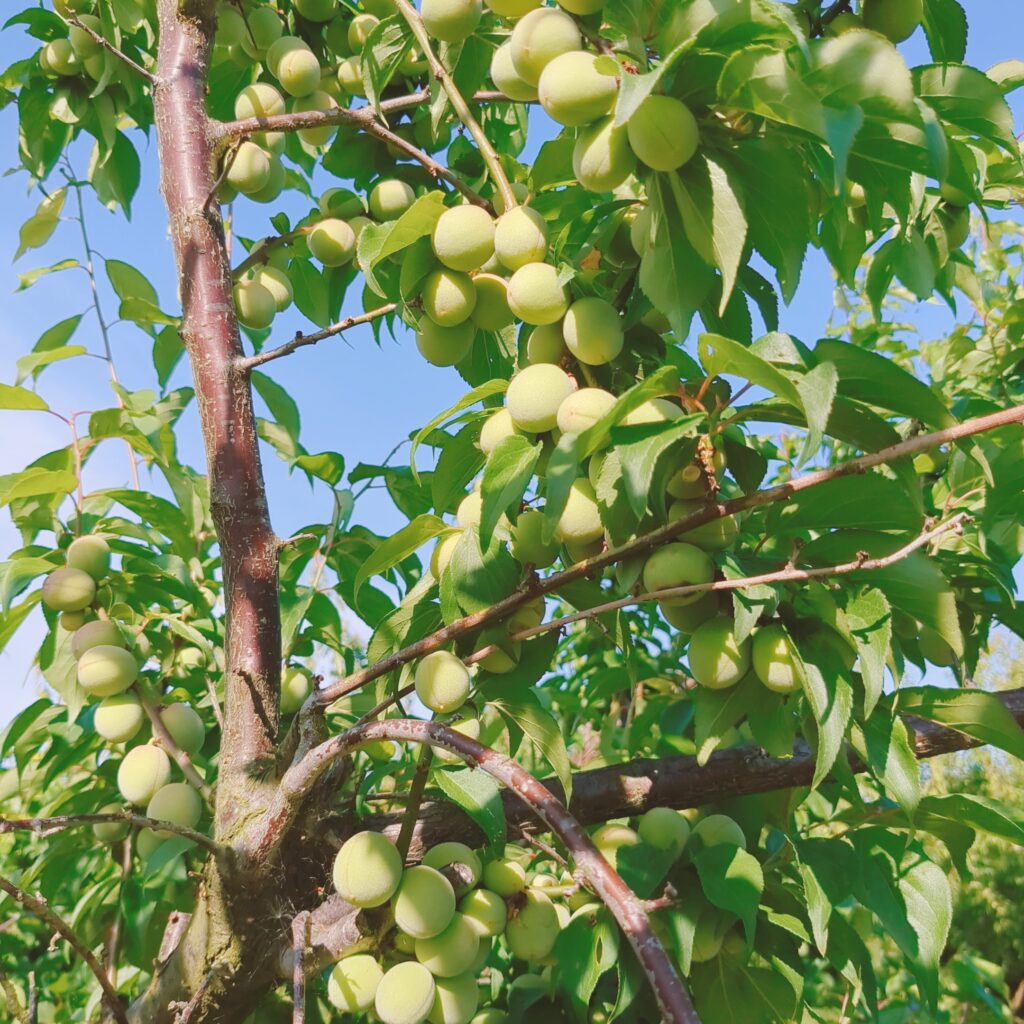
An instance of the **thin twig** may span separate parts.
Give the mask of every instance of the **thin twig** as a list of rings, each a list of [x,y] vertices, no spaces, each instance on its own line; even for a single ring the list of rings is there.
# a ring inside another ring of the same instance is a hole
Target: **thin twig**
[[[306,953],[309,947],[311,917],[309,911],[302,911],[294,917],[292,924],[293,948],[294,957],[293,966],[293,1011],[292,1020],[293,1024],[306,1024]]]
[[[290,341],[272,349],[262,351],[251,356],[241,359],[237,363],[239,370],[246,372],[271,361],[289,355],[302,347],[309,346],[342,333],[356,326],[372,322],[395,311],[398,306],[394,303],[389,303],[383,306],[359,315],[348,317],[317,332],[305,335],[298,334]]]
[[[82,22],[76,13],[70,10],[65,16],[66,21],[84,31],[100,46],[143,78],[152,86],[157,84],[157,77],[116,47],[104,37]]]
[[[246,272],[254,267],[268,263],[270,253],[279,248],[286,246],[296,239],[308,233],[312,226],[307,225],[263,239],[255,244],[245,259],[236,267],[232,271],[232,278],[237,282]]]
[[[40,919],[64,939],[82,959],[98,981],[103,993],[103,1000],[112,1016],[121,1024],[129,1024],[124,1006],[117,992],[111,984],[100,962],[86,943],[59,914],[52,910],[44,900],[34,896],[18,887],[4,876],[0,876],[0,888],[26,910]]]
[[[433,748],[428,744],[423,744],[416,765],[415,772],[396,845],[403,862],[408,852],[425,791],[433,756]]]
[[[135,684],[134,689],[145,712],[150,721],[153,733],[158,743],[176,762],[190,784],[199,791],[208,807],[212,807],[212,790],[199,773],[188,754],[176,744],[164,724],[157,706],[143,685]]]
[[[205,674],[205,680],[207,691],[209,695],[214,715],[222,734],[225,727],[224,715],[212,679],[209,674]]]
[[[28,1010],[22,1006],[19,993],[7,973],[0,966],[0,987],[3,991],[8,1012],[12,1020],[16,1020],[23,1024],[28,1024]]]

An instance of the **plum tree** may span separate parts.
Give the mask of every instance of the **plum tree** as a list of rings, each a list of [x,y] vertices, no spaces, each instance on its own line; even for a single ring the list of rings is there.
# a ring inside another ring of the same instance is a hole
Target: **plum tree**
[[[541,6],[541,0],[484,0],[485,6],[494,13],[505,18],[514,19],[518,18]]]
[[[728,549],[734,545],[739,533],[739,527],[734,516],[724,516],[716,518],[685,531],[680,536],[682,540],[708,551],[715,551]],[[675,520],[689,516],[705,507],[705,501],[680,499],[672,503],[668,511],[668,519]]]
[[[532,433],[548,432],[556,426],[558,410],[562,403],[575,389],[573,380],[559,367],[549,364],[537,364],[522,368],[512,379],[506,393],[506,407],[515,426],[521,430]]]
[[[79,537],[72,541],[67,550],[67,563],[69,567],[86,572],[98,583],[109,573],[111,553],[108,543],[104,538],[96,535],[87,535]]]
[[[445,269],[437,269],[429,274],[423,284],[421,297],[424,311],[435,324],[444,327],[454,327],[468,320],[475,308],[476,294],[472,279],[466,274]]]
[[[475,740],[479,740],[481,729],[480,719],[474,717],[470,717],[451,722],[448,725],[456,732]],[[434,757],[439,761],[446,764],[455,764],[461,761],[461,756],[436,745],[433,749]],[[439,844],[443,847],[447,844]]]
[[[610,823],[600,827],[594,831],[592,838],[599,851],[613,866],[617,865],[618,852],[621,848],[635,846],[641,841],[637,832],[628,826],[622,824]]]
[[[415,686],[416,694],[424,705],[437,713],[444,714],[457,710],[467,699],[471,686],[471,679],[467,668],[457,656],[447,651],[436,651],[419,660],[415,672]]]
[[[119,693],[105,698],[94,708],[93,727],[100,736],[112,743],[121,743],[129,741],[139,732],[146,717],[137,697],[128,693]]]
[[[413,960],[395,964],[384,974],[377,987],[374,999],[374,1012],[382,1024],[420,1024],[427,1019],[433,1005],[436,988],[434,977],[425,967]]]
[[[333,18],[337,11],[337,0],[295,0],[295,8],[306,20],[317,23],[327,22]]]
[[[939,667],[947,667],[954,664],[956,658],[955,653],[948,643],[940,634],[928,627],[922,626],[918,639],[919,648],[926,660]]]
[[[394,844],[381,834],[364,830],[348,838],[340,848],[334,860],[332,879],[336,890],[342,897],[355,906],[369,908],[380,906],[390,900],[401,884],[403,872],[402,858]]]
[[[567,348],[580,362],[593,366],[609,363],[621,353],[624,343],[624,333],[619,313],[611,303],[599,297],[590,296],[576,300],[569,306],[563,321],[563,335]]]
[[[127,837],[131,827],[129,822],[109,821],[111,822],[98,822],[92,826],[93,835],[101,842],[106,843],[119,842]],[[118,804],[108,804],[100,807],[98,813],[103,814],[123,812],[123,807]]]
[[[515,271],[526,265],[543,261],[547,253],[548,243],[548,229],[542,215],[530,206],[518,206],[500,216],[495,225],[494,247],[495,255],[500,263],[510,271]]]
[[[560,405],[556,417],[557,428],[564,433],[579,433],[596,423],[613,408],[616,401],[615,396],[601,388],[581,388],[567,396]]]
[[[534,365],[539,363],[560,364],[567,354],[561,323],[534,327],[527,336],[525,347],[525,365]]]
[[[277,311],[273,293],[255,279],[240,282],[234,287],[233,295],[235,310],[240,322],[251,328],[259,330],[270,326]]]
[[[436,223],[432,236],[432,243],[435,254],[440,262],[450,269],[464,272],[480,269],[494,254],[495,224],[490,215],[480,207],[467,204],[446,209]]]
[[[655,551],[644,563],[643,574],[643,584],[648,593],[672,588],[698,585],[710,583],[714,575],[714,564],[704,551],[692,544],[681,542],[673,542]],[[681,606],[694,603],[702,596],[700,592],[659,598],[661,604]]]
[[[657,807],[648,811],[639,819],[637,833],[643,842],[658,849],[671,851],[678,856],[685,848],[691,831],[688,821],[678,812],[669,808]]]
[[[513,955],[529,962],[541,961],[551,953],[559,932],[558,916],[550,898],[541,891],[529,888],[510,914],[504,932],[505,941]]]
[[[528,12],[516,23],[510,38],[512,62],[517,74],[528,84],[537,85],[544,69],[552,60],[562,54],[581,49],[582,37],[579,29],[574,20],[566,13],[554,8],[539,7]]]
[[[350,263],[355,255],[356,237],[351,227],[346,221],[335,218],[329,218],[319,222],[308,235],[307,240],[311,254],[327,267],[339,267]]]
[[[754,671],[759,680],[769,689],[777,693],[788,694],[799,690],[804,683],[805,674],[797,647],[783,623],[771,623],[756,630],[752,638],[751,658]]]
[[[481,0],[422,0],[420,11],[424,26],[431,36],[444,42],[453,43],[461,42],[473,34],[480,22],[483,9]]]
[[[277,267],[271,266],[265,266],[253,271],[252,280],[257,284],[266,289],[273,296],[276,312],[282,312],[291,305],[294,298],[292,284],[285,271]]]
[[[636,161],[628,141],[626,125],[615,125],[614,118],[610,117],[580,129],[573,150],[573,171],[582,186],[592,192],[609,192],[621,186],[636,171]]]
[[[450,562],[455,550],[462,537],[461,531],[444,537],[435,547],[431,557],[430,568],[434,578],[439,580],[444,570]]]
[[[453,978],[469,970],[479,954],[480,935],[476,928],[457,911],[444,930],[429,938],[417,938],[415,942],[415,956],[437,978]]]
[[[360,53],[365,45],[370,34],[381,21],[374,13],[362,13],[354,16],[348,23],[346,38],[347,46],[350,53]]]
[[[277,63],[276,75],[284,90],[290,95],[296,97],[307,97],[316,91],[320,85],[322,69],[318,60],[311,50],[303,46],[294,48],[282,55]]]
[[[377,990],[385,973],[377,960],[370,954],[355,954],[339,961],[332,970],[328,979],[327,993],[330,1003],[342,1013],[353,1014],[365,1012],[372,1008]]]
[[[643,101],[628,120],[627,129],[629,145],[637,158],[652,169],[665,172],[677,170],[692,158],[699,145],[699,130],[692,113],[680,100],[670,96],[652,94]]]
[[[609,112],[618,93],[615,75],[603,73],[601,59],[594,54],[580,50],[574,50],[556,56],[544,67],[537,84],[539,101],[547,114],[554,120],[563,125],[576,127],[591,123]]]
[[[191,755],[197,754],[202,748],[205,738],[205,726],[201,717],[191,706],[183,702],[175,702],[162,709],[159,714],[161,721],[174,742],[180,749]]]
[[[96,584],[92,576],[79,569],[69,567],[56,569],[48,575],[43,585],[41,596],[43,603],[52,610],[63,612],[71,612],[83,610],[91,605],[96,595]]]
[[[508,295],[509,307],[517,317],[526,323],[538,326],[553,324],[564,317],[569,307],[569,297],[565,286],[560,282],[557,269],[551,264],[536,262],[522,265],[512,275],[508,284]]]
[[[404,932],[418,940],[434,937],[446,929],[456,913],[456,901],[453,887],[446,877],[434,868],[419,865],[406,870],[394,899],[393,907],[396,923]]]
[[[146,807],[146,816],[160,821],[178,825],[192,830],[197,826],[202,815],[202,801],[197,791],[186,782],[172,782],[164,785],[153,794]],[[157,830],[156,835],[164,839],[170,838],[173,833],[163,830]]]
[[[924,17],[924,7],[923,0],[862,0],[860,13],[866,27],[882,34],[895,43],[902,42],[911,36]]]
[[[718,616],[703,623],[694,632],[689,640],[688,657],[691,675],[700,685],[713,689],[728,688],[738,683],[751,667],[751,642],[749,637],[737,641],[733,619],[723,616]]]
[[[117,774],[117,788],[126,802],[140,806],[146,806],[157,791],[170,782],[171,770],[170,761],[166,753],[160,748],[150,745],[140,745],[130,749],[119,764]]]
[[[418,325],[416,335],[416,347],[425,360],[432,365],[441,367],[452,366],[462,361],[472,351],[476,335],[475,326],[471,321],[466,320],[453,326],[442,326],[428,315],[421,318]]]
[[[78,685],[88,694],[95,697],[108,697],[122,692],[132,685],[137,678],[138,668],[136,661],[132,654],[120,646],[101,644],[90,648],[78,659],[77,670]]]

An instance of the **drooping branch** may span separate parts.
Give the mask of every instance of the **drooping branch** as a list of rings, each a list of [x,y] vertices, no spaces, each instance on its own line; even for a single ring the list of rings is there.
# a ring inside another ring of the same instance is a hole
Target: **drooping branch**
[[[449,645],[460,637],[497,623],[539,596],[556,592],[561,588],[633,556],[645,553],[704,523],[757,507],[789,501],[802,492],[836,479],[859,474],[878,466],[974,435],[1024,423],[1023,405],[973,419],[933,433],[923,434],[822,470],[815,471],[776,486],[721,503],[708,503],[705,507],[645,535],[576,563],[569,568],[542,579],[533,577],[509,596],[481,611],[463,617],[401,650],[318,691],[315,698],[321,705],[329,704],[403,665]]]
[[[100,962],[93,952],[85,942],[58,913],[51,909],[45,901],[26,892],[4,877],[0,875],[0,888],[25,910],[37,917],[68,943],[85,963],[98,982],[103,993],[103,1001],[111,1015],[121,1024],[129,1024],[121,998],[113,987]]]
[[[699,1024],[699,1020],[674,966],[657,937],[642,904],[600,852],[580,824],[548,788],[511,759],[440,723],[398,719],[358,726],[317,746],[297,765],[287,771],[281,782],[279,801],[287,805],[300,801],[334,762],[367,743],[380,740],[420,743],[443,747],[494,778],[517,796],[561,841],[571,855],[577,877],[602,899],[631,943],[656,996],[664,1020],[676,1024]],[[271,812],[287,813],[287,806],[280,805]]]

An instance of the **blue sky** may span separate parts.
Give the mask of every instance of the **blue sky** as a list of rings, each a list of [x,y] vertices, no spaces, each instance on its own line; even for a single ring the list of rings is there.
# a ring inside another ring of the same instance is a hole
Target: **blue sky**
[[[408,336],[376,346],[369,328],[360,328],[274,363],[267,371],[299,398],[303,421],[302,442],[309,451],[336,450],[344,453],[348,466],[381,462],[394,445],[464,393],[465,385],[454,371],[425,365]],[[13,383],[16,362],[50,325],[89,307],[88,280],[79,270],[51,275],[24,292],[16,292],[18,273],[83,254],[76,222],[62,222],[51,242],[12,264],[20,227],[40,198],[27,194],[27,175],[18,171],[0,178],[0,236],[5,256],[0,261],[0,381]],[[135,264],[157,288],[163,309],[177,310],[173,264],[157,177],[154,141],[141,142],[143,173],[130,224],[92,202],[85,212],[93,246],[106,257]],[[1024,11],[1013,4],[965,0],[971,26],[968,61],[983,69],[1001,60],[1024,56]],[[113,403],[102,361],[77,358],[45,372],[39,389],[53,408],[63,413],[108,408]],[[264,452],[274,528],[284,537],[307,522],[327,520],[330,500],[325,488],[311,492],[303,477],[291,477],[272,451]],[[0,474],[17,471],[32,459],[68,442],[67,427],[51,416],[0,412]],[[832,278],[826,263],[815,255],[807,263],[797,297],[782,313],[781,328],[809,341],[819,336],[832,309]],[[37,616],[0,655],[0,725],[36,694],[30,666],[43,626]],[[112,343],[118,374],[128,389],[153,386],[149,339],[128,322],[113,327]],[[128,461],[122,445],[108,442],[86,468],[87,490],[128,483]],[[385,534],[398,528],[402,521],[383,491],[369,491],[360,501],[354,518]],[[0,111],[0,170],[16,165],[17,123],[14,107]],[[278,208],[239,203],[238,230],[251,238],[271,233],[267,215]],[[195,406],[184,416],[180,438],[182,457],[196,466],[203,463]],[[1,66],[28,55],[38,44],[16,28],[0,33]],[[921,321],[934,336],[954,322],[945,307],[934,304],[921,310]],[[275,320],[275,344],[308,327],[292,309]],[[102,345],[94,317],[87,315],[73,341],[101,353]],[[929,61],[921,31],[902,47],[909,65]],[[20,543],[6,518],[0,522],[0,547],[7,552]],[[115,320],[117,304],[101,273],[101,298],[108,320]],[[551,134],[552,126],[535,117],[532,148]],[[294,217],[305,213],[304,201],[296,195],[282,205]],[[172,378],[172,386],[190,383],[184,361]],[[88,147],[72,154],[77,169],[88,165]],[[1020,93],[1011,97],[1019,124],[1024,107]],[[358,285],[345,312],[358,312]],[[334,183],[321,173],[315,184],[320,190]]]

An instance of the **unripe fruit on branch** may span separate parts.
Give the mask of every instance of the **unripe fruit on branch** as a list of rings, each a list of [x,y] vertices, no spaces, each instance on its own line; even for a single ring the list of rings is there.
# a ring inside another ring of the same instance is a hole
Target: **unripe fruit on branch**
[[[482,496],[479,491],[472,491],[462,499],[456,510],[456,521],[459,527],[465,530],[472,526],[479,526],[482,519]]]
[[[112,743],[126,742],[134,737],[142,726],[145,717],[144,712],[137,698],[133,694],[121,693],[106,698],[95,708],[93,722],[94,729],[100,736]]]
[[[85,609],[78,611],[70,611],[61,613],[58,620],[61,627],[64,631],[72,634],[82,627],[87,622]]]
[[[415,670],[415,689],[418,697],[425,706],[439,714],[449,713],[458,709],[468,697],[471,684],[469,672],[460,659],[449,651],[436,651],[421,659]]]
[[[146,816],[161,821],[167,822],[191,829],[197,826],[202,815],[202,801],[197,791],[187,783],[180,782],[163,785],[147,803]],[[173,833],[162,830],[156,830],[157,836],[164,839],[170,838]]]
[[[282,58],[286,55],[296,50],[304,50],[311,53],[309,46],[303,39],[290,35],[284,35],[278,39],[268,48],[264,61],[271,74],[279,78],[278,72]]]
[[[129,803],[141,806],[148,804],[157,791],[170,781],[171,769],[170,761],[166,753],[160,748],[150,745],[135,746],[128,751],[119,766],[117,774],[117,786],[123,798]]]
[[[696,151],[699,141],[699,133],[696,121],[688,108],[679,100],[671,96],[649,95],[629,118],[627,125],[629,144],[637,158],[652,169],[665,172],[676,170],[690,160]]]
[[[603,9],[606,0],[558,0],[558,6],[572,14],[579,16],[586,16],[597,12]]]
[[[494,413],[484,421],[478,443],[481,451],[487,456],[505,438],[522,433],[515,425],[508,410],[503,408]]]
[[[558,918],[550,898],[544,893],[534,890],[527,890],[524,903],[520,906],[517,913],[509,919],[504,934],[507,945],[514,956],[527,961],[537,961],[545,959],[551,952],[559,931]]]
[[[450,865],[457,864],[465,866],[468,870],[465,885],[466,889],[472,888],[480,879],[482,868],[479,857],[472,849],[460,842],[449,841],[441,843],[427,851],[423,858],[422,863],[440,871]],[[461,892],[456,886],[456,894],[461,896]],[[479,725],[478,720],[473,720]]]
[[[558,543],[553,539],[547,542],[543,540],[544,513],[534,509],[529,509],[520,514],[515,523],[512,533],[512,554],[521,565],[531,565],[537,568],[549,568],[558,558]]]
[[[659,602],[659,607],[666,620],[679,631],[686,634],[691,634],[705,622],[719,614],[720,608],[719,601],[714,593],[701,594],[698,600],[689,605],[671,605]]]
[[[108,697],[126,690],[136,680],[138,667],[134,657],[122,647],[110,645],[98,645],[87,650],[78,661],[77,670],[78,683],[90,696],[101,697]]]
[[[431,572],[436,580],[440,580],[442,574],[449,563],[462,537],[461,531],[445,537],[439,541],[432,552],[430,564]]]
[[[559,407],[557,415],[557,428],[564,433],[579,433],[594,425],[612,409],[616,401],[615,396],[603,389],[587,387],[577,390],[568,396]]]
[[[143,862],[147,862],[161,845],[164,841],[163,837],[157,835],[154,830],[147,828],[142,828],[136,836],[136,851],[138,855]]]
[[[706,621],[694,632],[689,641],[688,656],[691,674],[699,684],[712,689],[724,689],[737,684],[750,669],[751,661],[751,642],[749,637],[740,642],[736,640],[734,623],[731,618],[723,616]]]
[[[701,911],[696,924],[690,960],[694,963],[702,963],[712,960],[719,954],[728,924],[716,909],[710,906]]]
[[[376,1017],[384,1024],[422,1024],[427,1018],[433,1006],[435,991],[435,980],[427,969],[417,962],[408,961],[395,965],[386,972],[377,987],[374,1002]]]
[[[363,201],[360,196],[344,188],[328,188],[319,196],[318,205],[321,215],[328,218],[332,217],[350,221],[352,217],[365,215],[366,209]]]
[[[415,943],[416,958],[437,978],[451,978],[466,972],[477,958],[480,942],[479,932],[461,915],[456,912],[447,927],[434,937],[417,939]]]
[[[337,103],[330,94],[321,90],[317,90],[307,96],[295,99],[292,103],[291,108],[292,112],[299,113],[331,110],[337,107]],[[325,146],[331,141],[337,130],[337,126],[328,124],[323,126],[301,129],[297,133],[300,140],[308,146],[315,148]]]
[[[266,152],[254,143],[246,141],[242,143],[234,155],[226,176],[227,183],[238,192],[247,195],[257,192],[267,185],[271,174],[270,159]]]
[[[283,189],[286,182],[286,172],[283,162],[277,154],[271,154],[269,160],[269,173],[266,184],[259,190],[247,194],[251,201],[259,203],[270,203],[277,199]]]
[[[291,283],[285,271],[273,266],[265,266],[253,271],[252,280],[269,291],[273,298],[277,312],[282,312],[290,306],[293,300],[293,291]]]
[[[44,605],[54,611],[80,611],[92,604],[96,593],[96,584],[92,576],[82,570],[68,567],[56,569],[47,576],[42,587],[41,597]]]
[[[586,297],[573,302],[566,313],[563,323],[563,334],[567,347],[580,362],[593,366],[608,364],[619,355],[624,345],[624,337],[622,323],[617,309],[609,301],[596,297]]]
[[[571,545],[582,545],[595,544],[604,537],[604,527],[593,486],[589,480],[573,480],[569,490],[569,495],[555,528],[555,535],[562,544]]]
[[[544,325],[534,328],[526,339],[526,361],[527,365],[545,364],[559,364],[567,354],[562,328],[560,323],[549,325]]]
[[[511,99],[520,102],[532,102],[537,100],[538,96],[537,86],[526,82],[518,74],[512,61],[511,43],[507,41],[496,49],[492,57],[490,68],[490,74],[496,88]]]
[[[558,9],[543,7],[529,12],[516,24],[510,39],[512,61],[517,74],[527,83],[537,85],[544,68],[556,57],[567,52],[580,50],[582,46],[582,36],[573,18]]]
[[[410,207],[415,199],[415,194],[410,186],[406,182],[396,179],[385,179],[377,183],[369,194],[368,203],[370,212],[376,220],[384,221],[396,219]]]
[[[460,913],[477,931],[482,936],[495,937],[503,931],[507,920],[507,908],[504,900],[498,893],[486,888],[478,888],[472,890],[463,897],[458,908]]]
[[[501,897],[510,897],[522,891],[526,884],[526,874],[521,864],[516,861],[507,859],[490,861],[483,867],[483,881],[486,888]]]
[[[102,842],[109,843],[117,842],[126,838],[130,830],[130,822],[112,821],[93,824],[92,831],[96,838]],[[107,804],[99,809],[97,813],[103,814],[120,812],[125,809],[117,804]]]
[[[310,253],[327,267],[339,267],[347,264],[353,259],[356,249],[356,238],[352,229],[346,221],[334,218],[330,218],[321,221],[311,230],[307,238]]]
[[[861,0],[861,16],[867,28],[885,35],[892,43],[899,43],[910,37],[922,21],[924,14],[923,0]]]
[[[626,426],[674,421],[682,416],[682,412],[679,406],[664,398],[654,398],[643,403],[628,413],[621,422]]]
[[[440,262],[450,269],[464,272],[479,269],[494,253],[495,224],[490,215],[480,207],[467,204],[446,209],[437,221],[432,236],[433,249]]]
[[[419,321],[415,338],[418,350],[425,360],[432,365],[440,367],[452,366],[463,360],[471,352],[476,336],[476,329],[471,320],[466,320],[453,326],[441,326],[429,316],[422,316]]]
[[[285,113],[286,108],[284,98],[274,86],[268,83],[261,82],[249,85],[242,89],[236,98],[234,107],[235,117],[241,119],[256,117],[267,117]]]
[[[562,403],[575,389],[572,379],[559,367],[549,364],[538,364],[525,367],[512,378],[506,393],[506,405],[513,422],[519,429],[533,433],[547,432],[556,426],[558,409]]]
[[[444,42],[454,43],[463,41],[473,34],[480,22],[482,15],[482,0],[422,0],[420,14],[424,25],[431,36]]]
[[[788,694],[799,690],[803,684],[804,671],[798,650],[787,630],[781,623],[773,623],[758,629],[753,635],[751,649],[752,664],[756,676],[768,689],[781,694]]]
[[[103,620],[97,619],[82,625],[74,634],[71,640],[72,654],[76,660],[80,659],[85,652],[97,646],[124,646],[124,637],[117,624],[109,620]]]
[[[247,32],[245,20],[239,10],[234,7],[228,2],[224,2],[217,5],[216,13],[217,23],[215,37],[215,44],[226,48],[240,44],[243,36]]]
[[[614,118],[610,117],[580,129],[573,150],[573,170],[581,185],[589,191],[598,192],[609,192],[623,184],[636,170],[636,159],[628,143],[627,130],[625,125],[615,125]]]
[[[454,890],[448,879],[435,869],[422,865],[406,870],[394,900],[394,911],[396,923],[402,930],[416,939],[425,939],[439,934],[448,926],[455,914],[455,897]]]
[[[475,973],[471,972],[457,977],[437,979],[434,1000],[428,1018],[429,1024],[469,1024],[478,1007],[479,999],[479,989]]]
[[[508,285],[508,296],[510,309],[520,320],[533,325],[548,325],[559,321],[566,313],[569,307],[569,295],[564,285],[560,283],[558,269],[549,263],[536,262],[523,265],[513,273]]]
[[[353,1014],[365,1012],[371,1008],[379,985],[384,975],[383,970],[375,958],[367,954],[357,954],[343,959],[336,964],[329,977],[327,993],[329,1002],[336,1008],[346,1014]]]
[[[309,671],[299,666],[289,666],[282,672],[281,695],[280,705],[282,714],[290,714],[298,711],[312,691],[312,681]]]
[[[86,29],[90,28],[94,32],[102,36],[102,25],[100,19],[91,14],[80,14],[79,19],[86,28],[83,28],[73,24],[69,27],[69,41],[78,59],[83,62],[101,52],[103,48]]]
[[[349,96],[365,97],[365,86],[362,79],[361,62],[357,57],[348,57],[339,62],[336,79],[341,90]]]
[[[176,702],[161,710],[159,714],[162,723],[173,741],[181,750],[191,755],[197,754],[202,747],[205,737],[205,727],[201,717],[190,705],[180,702]]]
[[[643,583],[645,591],[652,592],[678,587],[710,583],[714,577],[714,564],[705,552],[690,543],[672,542],[658,549],[648,557],[643,570]],[[695,593],[658,599],[665,605],[685,605],[695,602],[701,595],[700,591]]]
[[[276,304],[273,295],[267,288],[253,280],[236,283],[233,291],[234,303],[239,322],[245,326],[258,331],[270,326],[276,314]]]
[[[293,5],[296,11],[306,20],[318,23],[328,22],[337,14],[338,6],[336,0],[293,0]]]
[[[403,868],[401,856],[394,844],[380,833],[366,831],[355,834],[344,842],[335,859],[333,869],[333,883],[339,894],[352,905],[362,908],[377,907],[387,902],[398,888],[401,881]]]
[[[423,283],[421,295],[424,311],[430,319],[440,326],[453,327],[468,320],[475,306],[476,296],[472,280],[467,274],[445,269],[438,269],[429,274]]]
[[[365,13],[356,15],[349,23],[347,34],[347,42],[351,53],[360,54],[370,33],[379,23],[379,18],[372,14]]]
[[[844,12],[833,19],[825,28],[825,36],[835,36],[854,29],[863,29],[865,26],[863,20],[857,15],[850,12]]]
[[[734,516],[721,516],[681,533],[678,539],[709,551],[724,550],[734,545],[738,532],[738,527]],[[685,500],[681,499],[672,503],[668,511],[668,517],[671,522],[689,516],[705,507],[705,502],[700,500]]]
[[[470,319],[480,330],[499,331],[513,323],[514,319],[508,304],[507,281],[499,275],[490,273],[479,273],[472,278],[477,299]]]
[[[74,76],[80,73],[82,65],[69,40],[65,38],[57,38],[46,44],[40,52],[40,63],[44,71],[48,71],[61,76]]]
[[[660,807],[651,809],[639,819],[637,832],[641,840],[648,845],[661,850],[672,851],[677,857],[684,849],[690,834],[690,824],[678,811],[670,808]]]
[[[69,546],[66,557],[68,566],[86,572],[97,582],[105,577],[109,571],[111,554],[109,546],[104,538],[97,535],[86,535],[75,539]]]
[[[746,838],[742,829],[736,821],[728,816],[720,814],[713,814],[700,819],[693,827],[690,838],[692,843],[699,844],[697,849],[723,844],[728,844],[746,848]]]
[[[548,244],[548,231],[546,222],[540,213],[528,206],[518,206],[504,213],[496,222],[494,242],[495,254],[502,265],[513,271],[528,264],[542,261],[546,255]]]
[[[469,718],[451,723],[449,727],[455,731],[477,741],[480,735],[480,721],[476,718]],[[440,762],[449,764],[462,763],[462,757],[436,745],[433,749],[434,755]],[[427,863],[426,857],[423,862]],[[448,844],[440,844],[443,846]]]
[[[317,91],[321,77],[321,66],[315,55],[308,48],[294,48],[280,57],[275,74],[285,91],[295,97],[306,97]]]
[[[540,6],[542,0],[484,0],[485,6],[494,13],[504,18],[519,18]]]
[[[620,848],[638,845],[640,840],[637,832],[625,825],[611,823],[600,826],[593,834],[592,839],[597,848],[614,868],[617,864],[617,855]]]
[[[970,234],[970,213],[968,209],[951,206],[937,211],[937,216],[946,234],[948,247],[950,251],[962,248]]]
[[[614,65],[613,59],[599,57],[587,51],[575,50],[557,56],[545,66],[538,83],[538,96],[543,109],[554,120],[562,125],[576,127],[591,123],[607,114],[613,106],[617,92],[616,75],[601,73],[602,62]]]

